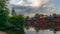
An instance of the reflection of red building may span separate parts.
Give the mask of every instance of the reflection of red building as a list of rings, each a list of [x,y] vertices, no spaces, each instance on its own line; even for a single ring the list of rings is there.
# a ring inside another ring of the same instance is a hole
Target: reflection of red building
[[[44,28],[44,29],[49,28],[56,28],[58,31],[60,28],[60,17],[56,17],[52,19],[54,20],[51,19],[53,18],[47,19],[47,16],[46,18],[42,18],[34,20],[28,20],[26,24],[29,25],[31,25],[35,27]],[[59,25],[58,26],[58,24],[59,24]]]
[[[60,31],[60,25],[58,25],[54,27],[56,30],[56,31]]]

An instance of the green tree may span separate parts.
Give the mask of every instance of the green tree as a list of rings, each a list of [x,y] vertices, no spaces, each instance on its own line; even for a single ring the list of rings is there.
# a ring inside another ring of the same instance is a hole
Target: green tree
[[[54,13],[53,16],[54,18],[56,15],[56,13]]]
[[[0,0],[0,31],[6,31],[9,26],[8,25],[8,9],[6,7],[6,3],[5,5],[6,1],[7,0]]]
[[[25,27],[28,31],[29,27],[26,23],[30,18],[31,17],[27,16],[25,18]]]
[[[25,20],[29,20],[30,18],[31,17],[27,16],[26,15]]]
[[[16,15],[16,13],[13,7],[12,9],[12,15]]]
[[[40,15],[36,13],[36,16],[35,14],[34,18],[39,19],[40,17]]]
[[[11,26],[9,30],[10,32],[8,34],[24,34],[24,29],[25,19],[23,15],[14,15],[10,18],[9,22],[12,24],[12,28]],[[13,32],[14,33],[12,33],[12,32]]]

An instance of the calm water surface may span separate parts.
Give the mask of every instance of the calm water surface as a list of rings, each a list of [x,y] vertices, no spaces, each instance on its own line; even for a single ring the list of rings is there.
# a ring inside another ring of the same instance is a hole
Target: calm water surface
[[[39,32],[37,32],[33,29],[35,28],[29,28],[29,30],[26,30],[25,28],[25,33],[28,34],[54,34],[53,31],[48,30],[50,29],[46,30],[39,30]],[[60,30],[59,32],[58,30],[56,34],[60,34]]]

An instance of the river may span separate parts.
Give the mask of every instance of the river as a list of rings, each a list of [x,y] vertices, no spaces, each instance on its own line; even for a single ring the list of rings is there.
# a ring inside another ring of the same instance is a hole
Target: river
[[[39,32],[37,32],[33,29],[35,28],[29,28],[27,31],[25,28],[25,33],[28,34],[54,34],[53,31],[49,30],[50,29],[44,30],[39,30]],[[57,31],[56,34],[60,34],[60,31]]]

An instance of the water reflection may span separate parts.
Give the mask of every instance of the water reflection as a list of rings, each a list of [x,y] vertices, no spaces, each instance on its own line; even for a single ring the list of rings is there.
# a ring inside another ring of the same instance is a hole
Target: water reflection
[[[53,31],[48,30],[50,29],[44,30],[39,30],[39,32],[37,32],[33,29],[35,28],[29,28],[27,31],[25,28],[25,33],[28,34],[54,34]],[[60,31],[57,31],[56,34],[60,34]]]

